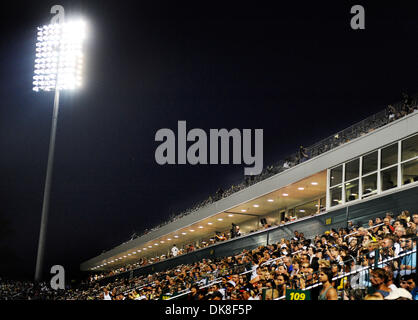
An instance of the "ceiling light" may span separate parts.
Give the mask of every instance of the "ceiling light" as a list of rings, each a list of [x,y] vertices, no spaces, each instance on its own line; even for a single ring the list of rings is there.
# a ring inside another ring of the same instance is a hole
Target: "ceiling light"
[[[150,248],[152,248],[152,245],[147,246]]]
[[[177,238],[180,236],[176,235],[173,237]]]
[[[200,229],[201,229],[204,227],[202,226],[197,227]]]
[[[305,212],[305,210],[304,209],[300,209],[299,212]]]
[[[304,187],[298,187],[298,190],[302,190],[300,191],[304,190]]]
[[[156,243],[153,245],[157,246],[160,244]]]
[[[311,182],[312,185],[318,185],[318,182]]]
[[[257,207],[256,208],[260,206],[258,204],[254,204],[253,207]]]
[[[212,225],[214,223],[208,222],[208,225]]]
[[[164,241],[160,241],[160,243],[164,243]]]
[[[216,219],[219,221],[223,221],[223,219],[221,218]]]
[[[190,229],[190,232],[194,232],[194,230],[192,229]]]
[[[266,201],[270,202],[274,202],[274,200],[273,199],[269,199]]]
[[[186,235],[188,233],[183,232],[182,235]]]
[[[286,193],[281,194],[286,197],[287,196],[289,195]]]
[[[127,256],[122,256],[125,258],[127,258]]]
[[[169,238],[166,240],[170,241],[173,239]]]
[[[244,209],[241,209],[241,212],[246,212],[248,210]]]
[[[228,214],[228,217],[233,217],[233,214]]]

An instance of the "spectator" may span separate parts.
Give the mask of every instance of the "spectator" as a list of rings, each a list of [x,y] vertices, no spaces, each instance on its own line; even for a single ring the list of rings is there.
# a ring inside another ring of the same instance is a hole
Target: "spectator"
[[[413,253],[405,256],[401,259],[400,268],[400,275],[402,276],[406,274],[416,273],[416,252]],[[416,245],[413,240],[413,235],[409,234],[410,235],[405,235],[400,238],[400,240],[401,246],[403,251],[410,251],[416,249]]]
[[[242,235],[240,229],[240,228],[237,224],[236,227],[236,237],[238,237]]]
[[[199,287],[196,283],[194,286],[193,284],[191,288],[190,289],[190,293],[188,295],[187,300],[191,300],[194,301],[198,300],[198,293]]]
[[[371,270],[370,275],[371,284],[375,290],[375,292],[381,294],[383,298],[384,298],[389,295],[390,291],[386,284],[388,281],[388,277],[387,273],[384,269],[380,268],[376,268],[376,269]]]
[[[111,294],[110,293],[107,287],[105,287],[103,291],[103,300],[112,300]]]
[[[331,286],[332,277],[332,273],[330,269],[328,268],[322,268],[319,274],[319,280],[322,284],[322,289],[319,294],[318,299],[319,300],[338,300],[338,297],[337,292],[334,287]]]
[[[299,162],[301,163],[307,160],[308,158],[307,152],[305,147],[301,146],[300,145],[299,152]]]
[[[171,253],[173,257],[176,257],[179,253],[179,249],[177,247],[175,243],[171,249]]]
[[[418,300],[418,289],[415,282],[415,278],[414,275],[410,274],[408,275],[401,276],[400,281],[400,287],[407,290],[411,293],[413,301],[414,300]]]
[[[216,242],[219,242],[227,240],[227,239],[224,233],[218,232],[216,232],[215,238]]]

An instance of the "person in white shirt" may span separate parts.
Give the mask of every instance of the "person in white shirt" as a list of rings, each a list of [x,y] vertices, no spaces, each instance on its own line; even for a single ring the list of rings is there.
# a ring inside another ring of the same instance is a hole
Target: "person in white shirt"
[[[179,250],[176,246],[175,244],[174,244],[171,250],[172,255],[175,257],[178,255],[179,251]]]

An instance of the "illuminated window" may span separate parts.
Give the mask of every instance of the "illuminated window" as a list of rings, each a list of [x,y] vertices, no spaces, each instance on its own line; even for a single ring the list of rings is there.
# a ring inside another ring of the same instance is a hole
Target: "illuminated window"
[[[402,165],[402,183],[403,185],[418,181],[418,159],[416,160],[410,161],[403,164]]]
[[[330,170],[330,186],[334,186],[339,184],[342,183],[342,165],[339,166]]]
[[[381,150],[381,168],[385,168],[395,164],[398,162],[398,142],[394,144],[389,146]]]
[[[377,191],[377,173],[364,177],[362,181],[363,185],[362,191],[363,197],[367,197],[368,196],[376,193]]]
[[[374,152],[367,155],[363,156],[362,170],[362,175],[365,175],[369,173],[373,172],[377,170],[377,164],[378,160],[377,155],[378,157],[377,151]]]
[[[359,197],[359,179],[352,181],[345,184],[346,202],[357,200]]]
[[[348,181],[359,177],[359,159],[357,159],[346,163],[345,168],[345,181]]]
[[[384,170],[381,173],[381,177],[382,191],[389,190],[393,188],[397,187],[398,168],[399,167],[395,166],[394,167]]]
[[[338,186],[330,189],[331,202],[331,206],[335,206],[341,204],[342,202],[342,186]]]
[[[402,161],[410,159],[415,157],[418,156],[418,135],[413,136],[413,137],[406,139],[402,141]]]

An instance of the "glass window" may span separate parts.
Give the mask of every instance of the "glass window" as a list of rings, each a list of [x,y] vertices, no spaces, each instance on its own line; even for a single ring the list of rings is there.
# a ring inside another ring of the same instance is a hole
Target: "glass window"
[[[414,160],[403,164],[402,167],[402,183],[403,185],[418,181],[418,160]]]
[[[339,184],[342,183],[342,165],[339,166],[330,170],[330,186],[334,186]]]
[[[359,181],[358,179],[351,182],[349,182],[345,184],[346,196],[346,202],[352,201],[355,200],[359,198]]]
[[[330,191],[331,200],[330,204],[331,206],[335,206],[342,203],[342,188],[341,186],[337,186],[339,187],[331,188]]]
[[[398,167],[396,166],[386,170],[382,170],[381,175],[382,191],[388,190],[393,188],[397,187],[397,180],[398,174],[397,176]]]
[[[319,204],[319,211],[323,211],[321,210],[325,209],[326,205],[326,198],[324,197],[320,199]]]
[[[357,159],[346,163],[345,168],[345,181],[347,181],[351,180],[355,178],[358,178],[359,174],[359,159]]]
[[[362,175],[364,175],[366,174],[377,170],[377,151],[374,152],[369,154],[365,156],[363,156],[362,171]]]
[[[298,219],[306,216],[314,215],[317,211],[318,200],[314,200],[314,201],[306,203],[295,208],[295,213]]]
[[[363,191],[363,197],[370,195],[377,192],[377,175],[376,173],[363,178],[363,188],[362,193]]]
[[[398,143],[396,143],[392,145],[382,149],[381,152],[381,168],[383,168],[396,164],[398,161]]]
[[[416,135],[412,137],[402,141],[402,161],[418,156],[418,135]]]

